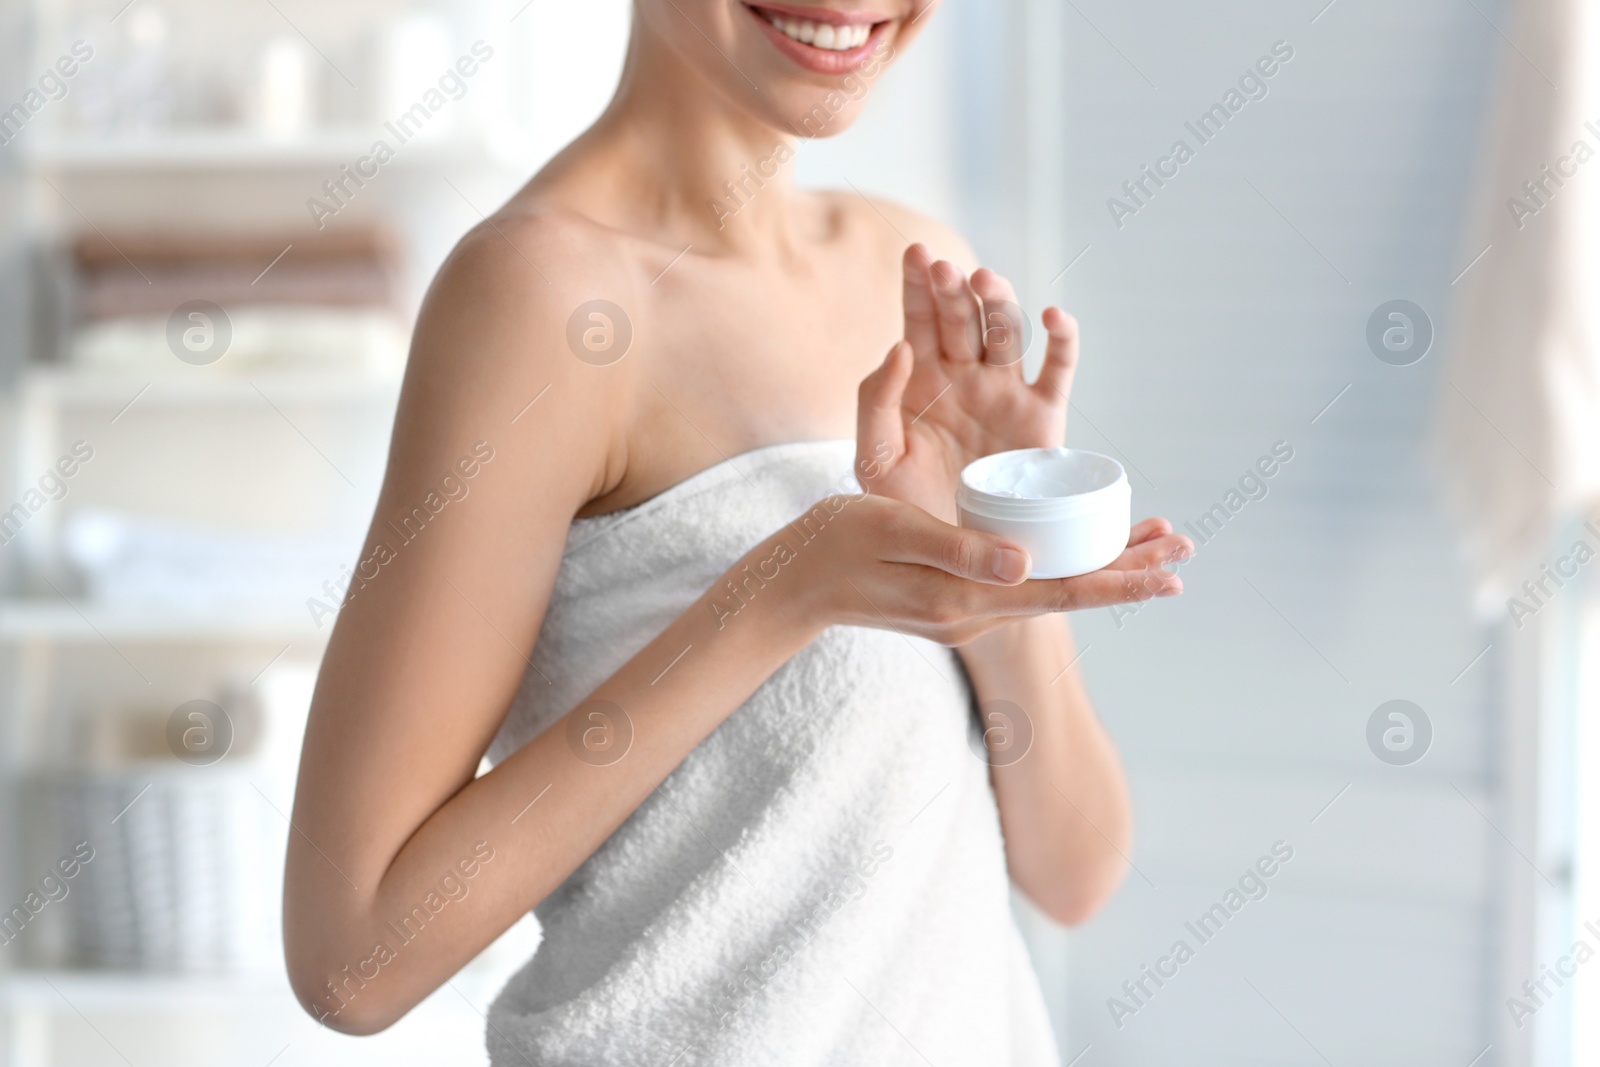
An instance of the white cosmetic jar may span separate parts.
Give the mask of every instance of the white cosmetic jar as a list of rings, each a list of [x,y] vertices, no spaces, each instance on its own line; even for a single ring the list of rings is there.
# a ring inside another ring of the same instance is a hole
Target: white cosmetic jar
[[[1032,559],[1031,579],[1053,579],[1077,576],[1100,569],[1115,560],[1127,546],[1131,521],[1131,488],[1122,465],[1114,459],[1097,453],[1063,448],[1033,448],[996,453],[973,462],[963,470],[956,498],[960,526],[999,535],[1026,549]]]

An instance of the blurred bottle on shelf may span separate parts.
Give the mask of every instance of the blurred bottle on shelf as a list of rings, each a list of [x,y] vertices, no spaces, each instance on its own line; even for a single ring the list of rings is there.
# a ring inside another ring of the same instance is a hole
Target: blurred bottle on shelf
[[[85,62],[64,102],[69,119],[89,133],[148,131],[170,126],[178,105],[169,37],[171,24],[164,8],[144,1],[130,8],[109,33],[101,27],[86,28],[79,35],[94,47],[94,59]]]
[[[309,133],[316,121],[315,80],[312,66],[316,58],[307,44],[298,37],[280,35],[272,38],[263,46],[259,60],[258,82],[253,99],[252,125],[259,132],[278,139],[299,136]]]
[[[399,16],[378,30],[378,77],[373,119],[379,123],[395,121],[418,104],[419,99],[456,60],[450,24],[439,15],[421,12]],[[456,108],[445,108],[418,130],[418,137],[435,138],[449,131],[456,120]]]

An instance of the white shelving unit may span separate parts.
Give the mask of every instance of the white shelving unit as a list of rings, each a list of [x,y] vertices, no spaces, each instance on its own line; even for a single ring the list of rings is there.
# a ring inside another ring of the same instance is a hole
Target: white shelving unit
[[[598,113],[616,83],[630,13],[626,0],[523,12],[523,0],[338,0],[334,3],[217,6],[203,0],[22,0],[29,40],[0,39],[0,86],[19,95],[76,40],[89,41],[95,55],[0,153],[0,314],[35,305],[25,293],[38,252],[63,248],[76,236],[129,232],[318,235],[307,207],[325,181],[366,154],[400,115],[476,40],[495,50],[424,135],[409,140],[327,225],[382,228],[406,251],[405,298],[412,304],[453,242]],[[397,382],[353,371],[171,363],[161,373],[106,372],[49,362],[61,346],[39,344],[20,361],[7,354],[31,333],[7,321],[0,332],[0,514],[60,455],[63,442],[92,441],[96,457],[0,553],[0,911],[26,890],[52,858],[34,793],[75,776],[127,780],[125,769],[62,768],[80,755],[65,724],[85,710],[125,710],[128,720],[211,695],[220,684],[290,691],[310,678],[326,637],[304,606],[320,588],[286,588],[265,603],[94,601],[65,564],[60,539],[65,522],[88,505],[257,538],[331,535],[348,543],[352,562],[375,499]],[[0,1067],[387,1066],[483,1062],[483,1012],[504,978],[529,957],[529,920],[499,941],[389,1032],[360,1041],[318,1027],[295,1003],[277,966],[247,972],[157,973],[72,967],[46,927],[0,947]],[[263,118],[262,81],[270,46],[298,53],[313,102],[297,119]],[[214,768],[178,766],[177,782],[209,783],[231,765],[287,813],[296,746],[244,768],[230,756]],[[447,56],[416,35],[445,26]],[[40,913],[58,921],[80,893]],[[116,824],[123,828],[158,794],[152,792]]]
[[[305,688],[329,633],[305,608],[320,587],[274,589],[261,600],[139,603],[96,599],[64,560],[60,537],[68,517],[88,506],[252,538],[334,539],[356,553],[375,498],[399,384],[397,376],[284,361],[284,366],[180,363],[115,373],[50,361],[61,345],[40,346],[20,365],[0,370],[0,514],[77,439],[92,441],[96,456],[0,550],[0,915],[7,911],[72,843],[53,840],[52,792],[78,783],[136,794],[145,769],[155,789],[95,833],[100,858],[79,879],[112,869],[116,854],[210,809],[181,807],[183,789],[218,791],[253,809],[268,828],[259,848],[281,858]],[[525,179],[537,160],[523,100],[530,23],[496,0],[432,5],[346,0],[319,8],[220,8],[194,0],[145,0],[119,14],[84,0],[28,0],[31,41],[0,45],[0,58],[38,74],[79,37],[92,42],[96,55],[0,154],[0,176],[18,192],[19,213],[0,212],[0,239],[39,252],[66,247],[78,234],[163,233],[316,233],[304,205],[337,170],[369,153],[399,97],[414,101],[474,39],[492,40],[496,54],[426,135],[413,138],[330,226],[377,226],[398,237],[408,269],[403,296],[411,305],[453,239]],[[69,909],[111,891],[81,881],[0,950],[0,1067],[268,1063],[289,1042],[282,1063],[419,1065],[481,1058],[483,1014],[496,988],[531,949],[529,928],[519,927],[382,1038],[356,1042],[318,1027],[295,1003],[278,959],[250,968],[102,969],[74,964]],[[131,725],[225,690],[253,693],[270,716],[266,748],[207,767],[107,765],[78,739],[77,720]],[[226,96],[222,81],[255,78],[266,45],[315,38],[306,82],[320,99],[296,129],[270,134],[249,114],[191,116]],[[392,26],[416,17],[449,35],[445,59],[424,48],[416,70],[384,60]],[[159,60],[175,94],[166,117],[122,116],[151,85],[139,72]],[[168,857],[152,844],[154,862],[194,863],[196,850]],[[29,285],[19,257],[0,285]]]
[[[110,607],[65,599],[21,598],[0,601],[0,640],[18,644],[47,642],[62,645],[115,641],[187,643],[192,644],[284,641],[314,643],[326,636],[311,621],[306,611],[284,611],[282,605],[251,606],[246,613],[165,610],[157,612],[120,606]]]
[[[14,1009],[51,1012],[68,1003],[83,1011],[140,1009],[157,1010],[175,1001],[191,1004],[225,1004],[249,1001],[274,1002],[282,998],[283,988],[276,975],[266,974],[234,976],[225,978],[127,974],[117,972],[91,973],[69,970],[34,970],[10,975],[6,988]]]
[[[211,698],[227,680],[268,689],[274,673],[309,673],[327,636],[303,607],[304,594],[245,603],[163,604],[100,602],[66,586],[0,597],[0,660],[5,788],[19,803],[5,806],[17,816],[7,835],[8,904],[73,842],[52,839],[54,793],[81,777],[89,789],[122,789],[131,801],[139,796],[141,769],[75,766],[75,746],[59,721],[88,707],[123,708],[174,707],[186,697]],[[66,497],[35,516],[6,550],[20,555],[17,582],[42,565],[60,572],[54,541],[68,506],[87,504],[139,474],[141,445],[198,422],[211,438],[219,422],[235,430],[234,441],[212,439],[216,448],[250,450],[252,437],[317,418],[365,422],[369,472],[377,467],[385,441],[382,428],[396,399],[397,381],[360,374],[306,371],[238,377],[190,366],[155,378],[35,365],[19,376],[10,406],[14,471],[7,493],[37,477],[87,423],[122,433],[98,440],[96,457],[74,481]],[[59,958],[65,914],[50,911],[84,905],[84,886],[69,892],[7,946],[0,972],[6,1039],[0,1059],[8,1067],[54,1067],[102,1054],[109,1064],[198,1011],[222,1018],[300,1020],[281,969],[197,973],[73,968]],[[137,846],[161,820],[137,824],[162,788],[175,796],[232,796],[234,805],[255,805],[255,825],[268,827],[260,847],[281,856],[294,765],[280,738],[276,751],[240,766],[188,767],[174,760],[147,775],[158,791],[115,821],[84,835],[107,858]],[[168,501],[255,489],[214,484],[166,494]],[[291,485],[322,461],[309,453],[296,457]],[[193,1062],[206,1062],[206,1049],[226,1040],[219,1036],[186,1051]],[[259,897],[275,888],[257,884],[255,912],[272,922]],[[99,463],[115,464],[98,482],[89,481]],[[98,1049],[84,1035],[108,1034]],[[172,864],[193,866],[193,857],[174,856]],[[238,1053],[217,1048],[222,1062]],[[99,874],[90,863],[80,879]]]
[[[236,404],[259,404],[263,397],[298,404],[341,404],[371,402],[394,402],[400,384],[396,378],[346,372],[297,372],[250,375],[218,374],[209,376],[178,374],[163,376],[90,372],[53,366],[40,366],[27,369],[17,391],[25,408],[42,413],[69,408],[110,408],[114,413],[133,405],[180,407],[188,406],[213,407]]]
[[[299,169],[330,172],[369,153],[374,139],[372,130],[360,129],[274,138],[234,130],[219,129],[148,135],[124,135],[96,138],[81,135],[32,141],[21,154],[29,166],[41,172],[67,172],[81,174],[187,170],[250,171]],[[463,158],[510,166],[527,165],[528,155],[479,140],[454,137],[419,141],[413,149],[397,157],[394,165],[403,168],[458,168]]]

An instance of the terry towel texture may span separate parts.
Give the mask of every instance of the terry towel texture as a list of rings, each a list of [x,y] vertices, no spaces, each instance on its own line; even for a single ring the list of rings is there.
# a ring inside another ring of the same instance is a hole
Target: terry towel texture
[[[535,910],[543,936],[534,958],[511,979],[490,1010],[487,1040],[494,1067],[919,1064],[1051,1067],[1059,1063],[1038,985],[1010,913],[1002,839],[986,765],[971,749],[970,691],[950,650],[886,630],[834,626],[779,670],[709,736],[569,879]],[[829,494],[853,489],[849,441],[784,444],[736,456],[627,511],[574,522],[528,675],[490,753],[498,762],[575,705],[684,611],[745,551]],[[782,595],[751,583],[755,596]]]

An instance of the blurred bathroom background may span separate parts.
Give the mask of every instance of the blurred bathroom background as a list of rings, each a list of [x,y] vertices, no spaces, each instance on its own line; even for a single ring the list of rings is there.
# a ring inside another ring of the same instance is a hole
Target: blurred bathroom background
[[[1202,542],[1180,601],[1076,618],[1082,671],[1130,770],[1139,828],[1134,871],[1107,910],[1079,930],[1057,930],[1018,901],[1067,1062],[1083,1067],[1160,1064],[1562,1067],[1600,1062],[1600,973],[1574,946],[1600,950],[1600,802],[1576,770],[1599,755],[1600,600],[1574,543],[1596,547],[1593,438],[1536,441],[1540,411],[1501,412],[1508,395],[1595,399],[1593,342],[1562,350],[1588,377],[1546,373],[1533,338],[1509,340],[1488,374],[1467,359],[1471,314],[1501,294],[1489,282],[1540,251],[1538,227],[1583,220],[1590,174],[1528,193],[1493,167],[1513,83],[1550,93],[1529,107],[1597,120],[1561,136],[1600,145],[1600,111],[1585,88],[1600,61],[1576,0],[1543,6],[1572,20],[1551,30],[1516,0],[1238,0],[1203,6],[1163,0],[947,0],[848,134],[801,148],[801,180],[888,195],[957,224],[1035,313],[1057,302],[1080,317],[1085,342],[1067,443],[1118,455],[1133,475],[1136,511],[1167,516]],[[321,1029],[294,1005],[282,972],[277,897],[299,737],[329,617],[377,493],[408,333],[423,286],[453,243],[601,110],[617,75],[629,17],[624,0],[208,4],[193,0],[0,0],[0,240],[0,1067],[483,1063],[484,1009],[529,948],[519,926],[388,1033],[356,1040]],[[1468,552],[1492,503],[1447,488],[1537,483],[1516,553]],[[1276,846],[1293,853],[1203,942],[1188,930]],[[1506,238],[1485,214],[1513,196],[1531,207]],[[1560,275],[1590,285],[1589,264],[1567,257]],[[1180,939],[1197,951],[1178,967],[1160,962]]]

